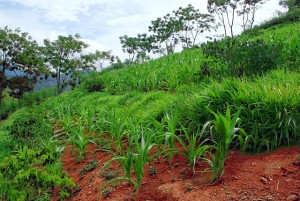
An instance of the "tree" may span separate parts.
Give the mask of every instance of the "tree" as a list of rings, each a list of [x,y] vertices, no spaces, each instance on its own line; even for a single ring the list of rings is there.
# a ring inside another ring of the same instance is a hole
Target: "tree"
[[[105,61],[110,61],[110,63],[113,63],[114,62],[114,58],[115,58],[112,54],[111,56],[111,51],[96,51],[94,55],[95,55],[95,64],[93,64],[101,69],[99,70],[103,70],[104,65]]]
[[[299,8],[300,6],[300,0],[281,0],[279,1],[279,5],[281,5],[283,7],[288,9],[288,11],[290,11],[294,9],[295,8]]]
[[[149,26],[149,32],[153,32],[153,36],[156,44],[153,49],[155,50],[154,53],[159,53],[164,55],[174,53],[175,48],[178,43],[180,42],[176,34],[177,33],[179,29],[179,25],[175,19],[176,18],[172,17],[169,13],[162,18],[158,18],[154,21],[151,21],[151,26]],[[165,47],[162,47],[163,43]]]
[[[150,36],[149,38],[147,35],[148,34],[138,34],[137,37],[129,37],[126,35],[120,37],[120,41],[122,45],[122,48],[124,53],[128,53],[130,62],[143,62],[151,58],[146,54],[149,53],[153,48],[154,38]]]
[[[195,45],[197,37],[201,34],[206,31],[210,31],[214,27],[210,24],[215,22],[215,20],[213,16],[209,14],[201,14],[199,10],[200,9],[196,9],[190,4],[185,8],[180,7],[178,10],[172,12],[175,14],[175,19],[178,23],[177,27],[178,27],[177,33],[179,34],[179,38],[182,44],[183,44],[183,48],[188,48]]]
[[[46,65],[53,70],[52,76],[56,78],[57,84],[57,94],[61,93],[69,84],[74,85],[78,76],[79,70],[83,69],[91,69],[96,67],[94,65],[95,55],[92,54],[88,55],[83,55],[82,51],[89,46],[80,40],[80,36],[77,34],[74,36],[70,35],[66,36],[58,36],[58,39],[52,42],[47,39],[44,40],[44,44],[43,53],[44,51]]]
[[[265,3],[265,0],[243,0],[245,1],[240,1],[239,4],[241,5],[242,9],[237,11],[238,16],[242,16],[243,17],[242,22],[242,26],[244,32],[247,28],[252,28],[255,21],[255,15],[257,11],[261,6],[261,5]]]
[[[23,94],[28,91],[32,90],[40,74],[47,71],[43,64],[41,53],[37,42],[33,40],[31,36],[28,35],[28,33],[23,32],[19,29],[13,30],[6,27],[0,29],[0,110],[2,103],[3,93],[5,89],[8,89],[10,95],[16,98],[22,98]],[[10,79],[5,75],[7,71],[15,72],[16,76]],[[18,72],[23,75],[19,76]]]
[[[236,19],[236,14],[243,17],[243,22],[242,26],[244,30],[248,27],[252,27],[254,23],[255,19],[255,15],[261,4],[265,3],[266,0],[208,0],[208,4],[207,8],[210,13],[217,14],[218,17],[221,22],[222,25],[224,30],[225,37],[227,37],[227,25],[229,26],[230,30],[231,38],[234,35],[233,30],[234,23]],[[239,9],[240,5],[243,8]]]
[[[207,8],[210,14],[216,14],[221,22],[221,24],[224,30],[224,36],[227,37],[227,30],[226,25],[225,12],[227,11],[226,2],[228,2],[229,1],[219,0],[208,0]]]

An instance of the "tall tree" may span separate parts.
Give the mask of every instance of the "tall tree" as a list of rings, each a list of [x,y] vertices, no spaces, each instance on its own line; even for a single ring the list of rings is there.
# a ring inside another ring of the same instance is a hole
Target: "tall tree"
[[[180,27],[177,21],[169,13],[162,18],[160,18],[160,17],[155,20],[151,22],[151,26],[149,26],[149,32],[152,32],[155,40],[156,45],[155,46],[156,51],[153,53],[168,54],[174,53],[175,48],[179,43],[180,42],[177,36],[177,33],[180,28]]]
[[[238,16],[242,16],[242,27],[244,32],[247,28],[252,28],[255,21],[255,15],[258,9],[262,7],[260,6],[266,2],[266,0],[244,0],[239,2],[241,9],[237,11]]]
[[[225,38],[228,34],[227,33],[227,27],[229,27],[231,36],[232,38],[234,34],[233,30],[234,24],[235,26],[236,17],[242,16],[243,18],[243,22],[242,26],[244,30],[248,27],[252,27],[254,23],[255,19],[255,15],[261,4],[265,3],[266,0],[208,0],[208,4],[207,8],[210,13],[217,14],[218,17],[223,27]]]
[[[197,39],[199,35],[206,31],[210,31],[213,27],[212,25],[215,21],[214,17],[212,15],[208,14],[201,14],[199,9],[196,9],[190,4],[185,8],[180,7],[178,10],[172,12],[175,14],[175,19],[178,23],[177,27],[178,27],[177,33],[179,34],[179,38],[182,44],[183,44],[182,48],[188,48],[195,45]]]
[[[80,36],[77,34],[74,36],[70,35],[66,36],[58,36],[57,40],[51,42],[50,40],[46,39],[44,41],[44,52],[46,65],[50,68],[54,70],[53,77],[56,77],[57,85],[57,94],[61,93],[69,84],[74,84],[74,81],[78,75],[78,70],[83,69],[88,69],[95,68],[93,65],[93,61],[96,57],[93,55],[83,55],[82,51],[89,46],[80,40]]]
[[[129,37],[126,35],[120,37],[120,41],[122,45],[122,48],[124,53],[128,53],[130,62],[143,62],[149,59],[150,57],[146,54],[149,53],[153,48],[154,38],[151,36],[148,37],[147,34],[138,34],[137,37]]]
[[[44,67],[41,55],[40,49],[36,41],[33,40],[31,36],[28,35],[28,33],[23,32],[19,29],[13,30],[6,27],[0,29],[0,108],[1,110],[2,103],[3,93],[5,89],[9,89],[9,94],[14,97],[18,98],[22,98],[23,93],[27,92],[32,90],[41,72],[46,72],[46,68]],[[16,76],[10,80],[6,75],[7,71],[15,72]],[[19,73],[22,76],[18,76]]]
[[[94,60],[95,62],[94,66],[95,66],[101,70],[103,70],[104,65],[105,61],[110,61],[108,62],[113,63],[114,59],[114,57],[115,56],[111,55],[111,51],[96,51],[94,55],[95,56],[95,60]]]
[[[208,0],[207,8],[210,14],[216,14],[218,17],[224,30],[224,37],[227,37],[226,18],[226,16],[225,14],[227,10],[227,8],[226,3],[229,1],[225,0]]]

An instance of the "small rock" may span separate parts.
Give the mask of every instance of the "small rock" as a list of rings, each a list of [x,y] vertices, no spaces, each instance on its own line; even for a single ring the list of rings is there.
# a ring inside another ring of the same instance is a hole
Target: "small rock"
[[[240,179],[239,178],[235,176],[233,178],[236,180]]]
[[[179,167],[179,163],[176,163],[172,166],[175,168]]]
[[[264,177],[260,177],[260,181],[265,184],[269,183],[268,182],[268,180]]]
[[[193,188],[193,185],[189,184],[191,185],[186,186],[185,190],[186,188],[186,191],[190,191],[193,190],[194,186]]]
[[[294,194],[289,194],[291,195],[287,196],[286,200],[289,201],[297,201],[300,197],[299,197]]]
[[[269,195],[265,197],[265,200],[268,201],[273,201],[274,200],[273,196]]]

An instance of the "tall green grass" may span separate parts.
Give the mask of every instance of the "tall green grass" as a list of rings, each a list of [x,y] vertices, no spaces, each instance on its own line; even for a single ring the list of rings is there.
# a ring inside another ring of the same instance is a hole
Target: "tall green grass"
[[[264,77],[259,77],[253,80],[242,80],[229,78],[224,80],[220,83],[214,82],[206,86],[200,86],[194,89],[194,94],[185,102],[179,108],[182,119],[191,129],[195,128],[200,122],[204,122],[212,118],[211,114],[205,109],[207,107],[214,111],[225,113],[228,104],[235,112],[241,109],[240,118],[244,120],[242,126],[250,136],[248,140],[247,150],[257,152],[268,150],[272,150],[278,147],[297,143],[300,138],[300,104],[299,97],[300,95],[299,84],[300,74],[292,72],[287,73],[283,70],[277,70],[270,73]]]

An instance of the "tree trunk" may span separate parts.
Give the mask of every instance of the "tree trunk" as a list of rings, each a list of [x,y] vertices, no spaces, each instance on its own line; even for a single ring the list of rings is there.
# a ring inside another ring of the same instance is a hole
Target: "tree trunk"
[[[2,85],[2,84],[1,82],[0,91],[0,112],[2,109],[2,99],[4,88]]]
[[[3,96],[5,81],[6,77],[5,79],[5,69],[4,67],[0,73],[0,112],[2,108],[2,101],[3,97],[1,96]]]
[[[61,92],[61,76],[60,67],[57,72],[57,94],[58,96]]]

